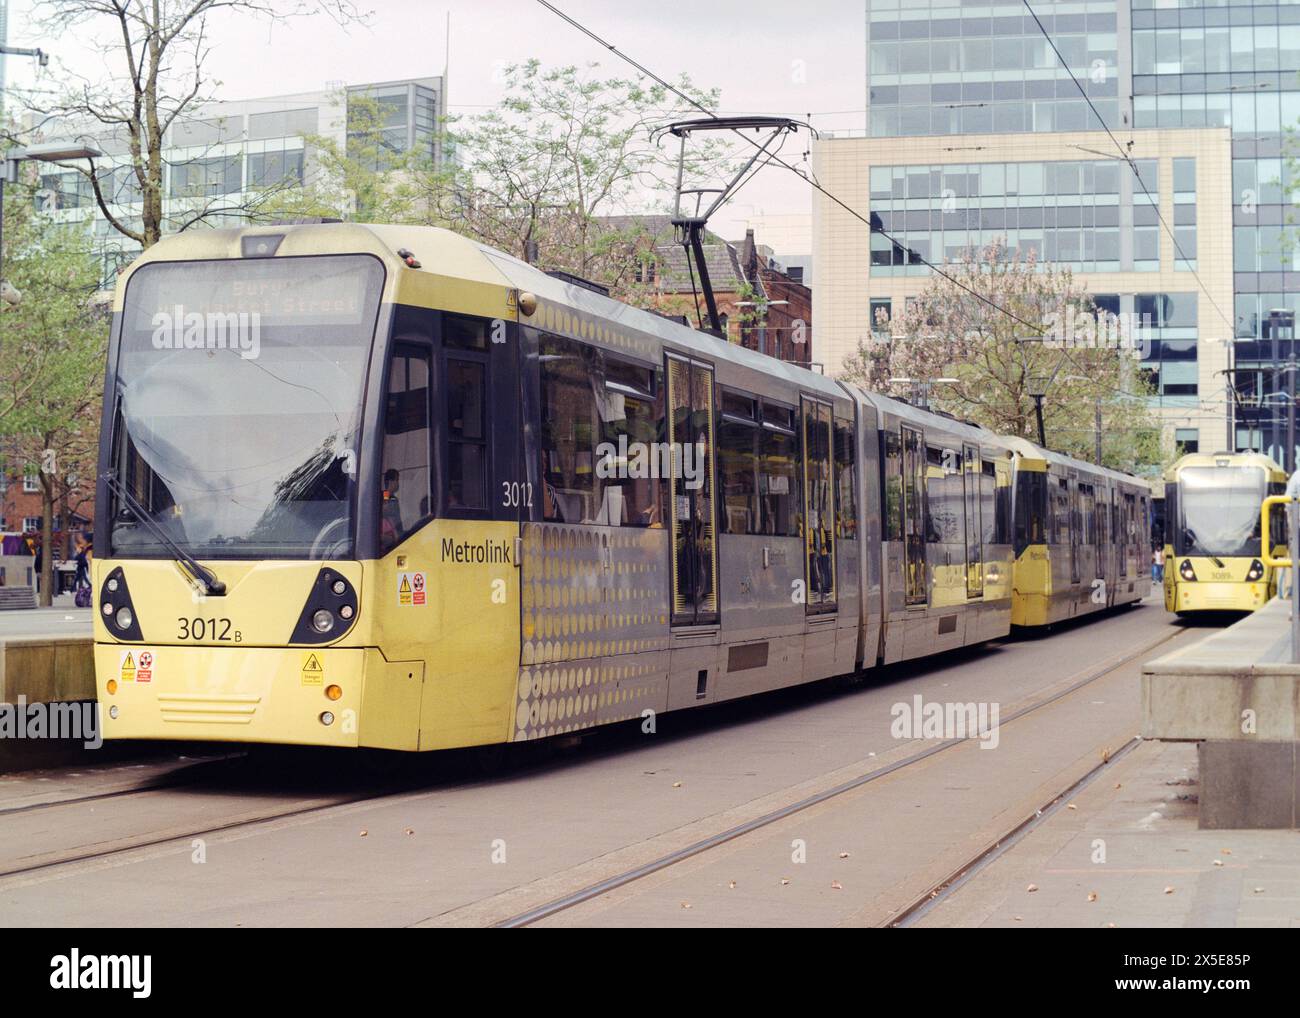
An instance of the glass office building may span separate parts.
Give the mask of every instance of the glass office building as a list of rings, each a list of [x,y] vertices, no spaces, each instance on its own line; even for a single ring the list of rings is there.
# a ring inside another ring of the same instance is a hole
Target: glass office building
[[[317,168],[312,139],[325,138],[356,156],[347,128],[355,108],[364,110],[363,123],[380,129],[380,144],[364,150],[380,170],[393,153],[420,150],[436,164],[444,159],[441,125],[446,113],[445,79],[436,77],[335,87],[317,92],[208,104],[173,124],[164,140],[164,216],[172,227],[193,216],[194,210],[228,205],[238,210],[242,197],[269,188],[298,186],[312,180]],[[101,249],[105,286],[111,286],[119,268],[132,260],[140,250],[101,215],[86,176],[50,167],[41,175],[40,208],[64,219],[90,219]],[[129,160],[128,140],[97,125],[95,130],[64,133],[86,139],[106,154],[97,164],[107,202],[116,216],[131,226],[138,225],[141,194]],[[237,211],[204,216],[203,223],[211,226],[232,225],[243,219]]]
[[[862,324],[919,289],[932,263],[955,257],[963,248],[1003,237],[1011,247],[1072,268],[1094,295],[1148,318],[1154,339],[1143,367],[1156,385],[1156,403],[1172,437],[1189,447],[1265,449],[1281,459],[1284,427],[1272,369],[1275,356],[1286,359],[1300,288],[1300,251],[1289,239],[1288,129],[1300,123],[1300,5],[1200,0],[1094,0],[973,3],[956,0],[867,0],[866,122],[861,136],[827,138],[818,147],[818,167],[869,209],[873,230],[868,244],[849,237],[849,224],[823,205],[814,209],[817,258],[844,256],[861,265],[867,292],[858,299],[846,274],[821,290],[822,341],[846,354],[862,339]],[[836,320],[833,302],[847,298],[850,308]]]

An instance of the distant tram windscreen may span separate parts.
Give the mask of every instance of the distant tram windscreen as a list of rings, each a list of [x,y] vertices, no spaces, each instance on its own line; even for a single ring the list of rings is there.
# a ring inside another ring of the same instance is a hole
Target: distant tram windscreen
[[[1260,551],[1260,510],[1266,491],[1266,473],[1261,467],[1205,467],[1185,467],[1179,474],[1179,524],[1175,533],[1175,551],[1177,555],[1230,557],[1257,556]]]

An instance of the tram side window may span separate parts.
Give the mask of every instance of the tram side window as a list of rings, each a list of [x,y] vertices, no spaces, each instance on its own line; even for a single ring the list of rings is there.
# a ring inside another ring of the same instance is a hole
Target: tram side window
[[[964,509],[964,494],[962,473],[951,467],[945,468],[945,458],[949,463],[960,462],[960,457],[956,457],[951,450],[945,450],[932,446],[926,446],[926,543],[959,544],[964,540],[962,525]]]
[[[855,539],[857,535],[855,433],[853,420],[834,418],[834,453],[837,489],[837,536],[842,539]]]
[[[448,356],[446,397],[447,407],[448,479],[446,495],[448,509],[487,509],[487,439],[485,393],[485,364]]]
[[[1093,485],[1080,483],[1078,487],[1081,522],[1081,544],[1086,545],[1097,545],[1096,526],[1095,498]]]
[[[1049,489],[1052,494],[1052,543],[1067,544],[1071,539],[1069,485],[1068,478],[1059,478]]]
[[[601,441],[596,450],[600,499],[595,518],[597,524],[615,526],[662,527],[664,522],[661,500],[663,471],[653,469],[656,450],[662,448],[663,406],[659,373],[650,368],[609,358],[602,363],[600,353],[593,350],[588,359],[594,369],[592,390],[595,394]]]
[[[998,536],[999,527],[997,517],[1000,507],[998,502],[995,467],[993,463],[987,460],[981,460],[977,477],[980,512],[981,531],[980,538],[982,545],[986,546],[999,543]]]
[[[544,488],[544,518],[550,521],[573,524],[593,522],[599,507],[599,485],[594,462],[597,430],[595,401],[590,359],[586,347],[554,336],[543,336],[541,342],[541,477]]]
[[[802,536],[801,517],[798,509],[799,489],[798,473],[799,461],[799,444],[796,429],[796,411],[763,400],[759,479],[761,533],[773,536]]]
[[[1010,483],[1010,469],[1005,465],[1002,472],[997,471],[997,464],[985,463],[985,472],[993,475],[995,487],[995,504],[996,528],[993,539],[993,544],[1008,545],[1013,544],[1013,495]]]
[[[892,431],[881,431],[880,435],[881,447],[881,468],[884,475],[881,487],[882,511],[884,522],[884,539],[888,541],[901,541],[903,536],[903,501],[902,448],[900,435]]]
[[[385,409],[385,427],[383,453],[381,524],[381,548],[388,551],[431,514],[430,423],[430,390],[431,356],[428,348],[402,345],[395,348],[389,367]]]
[[[661,372],[628,362],[602,358],[599,350],[558,336],[544,335],[541,339],[541,397],[540,474],[543,484],[543,518],[551,522],[615,526],[664,527],[662,478],[667,475],[667,465],[656,460],[663,448],[664,410]]]
[[[1015,547],[1018,555],[1030,546],[1046,543],[1046,517],[1047,513],[1046,496],[1046,474],[1036,471],[1021,470],[1016,473],[1015,522]]]
[[[720,527],[722,532],[733,534],[756,534],[760,532],[759,487],[760,460],[759,455],[760,425],[758,420],[757,401],[752,397],[722,389],[718,403],[722,411],[719,433],[718,453],[721,499]]]

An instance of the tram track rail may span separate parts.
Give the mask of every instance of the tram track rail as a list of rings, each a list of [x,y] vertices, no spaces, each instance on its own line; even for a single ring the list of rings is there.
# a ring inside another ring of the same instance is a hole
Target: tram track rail
[[[724,845],[771,826],[791,816],[830,801],[945,752],[970,740],[963,738],[944,739],[907,756],[713,834],[688,845],[492,924],[494,928],[520,928],[530,926],[596,899],[604,895],[713,851]],[[1052,796],[1045,805],[982,851],[979,855],[909,904],[903,912],[892,917],[886,925],[893,927],[909,916],[919,917],[922,910],[958,888],[973,871],[994,859],[1045,819],[1044,812],[1058,808],[1067,796],[1090,781],[1140,742],[1136,738],[1061,792]],[[1015,710],[999,723],[1005,725],[1039,712],[1156,650],[1186,631],[1178,629],[1090,672],[1049,695]]]
[[[0,864],[0,890],[13,881],[104,862],[133,853],[254,828],[259,825],[302,818],[421,790],[419,783],[406,779],[357,793],[324,796],[246,815],[233,816],[218,823],[188,825],[138,836],[127,836],[108,843],[65,849]],[[944,739],[902,758],[697,841],[678,850],[492,924],[506,929],[528,926],[708,852],[730,842],[888,776],[968,741],[967,739]],[[1006,725],[1042,710],[1157,649],[1183,632],[1177,630],[1092,670],[1049,695],[1025,705],[1001,720]],[[37,812],[136,796],[145,796],[204,784],[207,773],[88,795],[0,809],[0,816]],[[894,925],[913,915],[935,895],[944,896],[963,882],[966,874],[988,854],[990,863],[999,844],[1015,832],[1010,832],[936,886],[888,923]],[[236,757],[211,762],[224,765],[239,762]],[[1015,831],[1039,819],[1036,815],[1019,824]],[[1049,800],[1055,803],[1076,786]],[[1091,770],[1084,780],[1096,775]]]

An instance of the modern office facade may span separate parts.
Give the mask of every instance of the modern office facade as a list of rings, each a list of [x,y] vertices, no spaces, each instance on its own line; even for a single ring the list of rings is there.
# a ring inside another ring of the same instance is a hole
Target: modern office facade
[[[869,336],[875,309],[890,310],[920,290],[929,271],[920,260],[937,263],[1001,235],[1014,248],[1071,268],[1103,308],[1136,313],[1152,331],[1143,367],[1155,386],[1154,402],[1172,438],[1191,449],[1261,448],[1281,458],[1282,407],[1270,394],[1275,339],[1291,334],[1300,261],[1287,242],[1286,128],[1300,119],[1300,6],[1137,0],[971,4],[950,0],[867,0],[867,123],[860,136],[825,138],[814,151],[821,183],[872,219],[872,231],[823,200],[814,203],[815,258],[820,266],[815,298],[822,352],[838,364]]]
[[[442,126],[446,113],[445,80],[438,77],[343,86],[342,82],[323,91],[209,104],[176,121],[165,137],[164,218],[173,230],[201,209],[214,210],[202,220],[208,226],[232,225],[247,219],[241,208],[265,189],[291,187],[318,179],[320,164],[310,140],[328,139],[341,149],[361,151],[381,169],[386,154],[421,149],[437,164],[444,160]],[[114,228],[98,209],[88,179],[79,172],[52,168],[42,174],[38,200],[44,209],[63,219],[90,218],[102,253],[106,285],[138,252],[138,246]],[[132,226],[138,225],[140,195],[123,136],[92,129],[82,131],[71,125],[58,125],[48,136],[88,141],[106,154],[95,165],[113,215]],[[348,132],[350,109],[362,109],[368,129],[378,128],[378,147],[368,137],[363,148]]]

